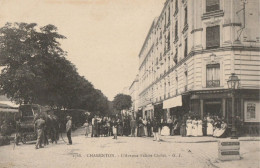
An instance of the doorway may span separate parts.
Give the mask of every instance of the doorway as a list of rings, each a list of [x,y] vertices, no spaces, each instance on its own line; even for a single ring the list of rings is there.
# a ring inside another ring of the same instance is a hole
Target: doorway
[[[221,106],[222,108],[221,100],[206,100],[204,106],[204,116],[207,116],[208,112],[211,116],[217,116],[222,117],[222,113]]]

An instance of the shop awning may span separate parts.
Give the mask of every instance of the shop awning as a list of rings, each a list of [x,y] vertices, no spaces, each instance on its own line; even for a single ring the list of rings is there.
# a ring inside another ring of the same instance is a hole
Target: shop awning
[[[179,95],[179,96],[168,99],[164,101],[163,102],[163,109],[174,108],[172,107],[182,106],[182,95]]]
[[[0,108],[0,113],[5,113],[3,112],[12,113],[18,113],[18,109],[2,108]]]
[[[10,101],[0,101],[0,113],[6,112],[9,113],[18,113],[18,106],[20,105],[17,105]]]
[[[14,103],[10,101],[0,101],[0,105],[6,105],[12,107],[19,107],[19,105]]]

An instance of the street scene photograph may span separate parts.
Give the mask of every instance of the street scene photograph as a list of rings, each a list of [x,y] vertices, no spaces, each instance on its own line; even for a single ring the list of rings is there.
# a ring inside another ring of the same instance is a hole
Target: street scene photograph
[[[0,0],[0,168],[173,168],[260,168],[260,0],[21,0]]]

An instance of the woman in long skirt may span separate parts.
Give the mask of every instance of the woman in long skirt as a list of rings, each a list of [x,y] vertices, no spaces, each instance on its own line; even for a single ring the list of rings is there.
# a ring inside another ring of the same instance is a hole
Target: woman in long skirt
[[[208,116],[207,119],[207,136],[212,136],[213,134],[213,118],[212,120],[210,116]]]
[[[187,136],[191,136],[192,134],[192,121],[189,115],[187,122],[186,120],[186,128]]]
[[[186,136],[186,121],[183,117],[181,124],[180,131],[181,136],[184,137]]]
[[[88,135],[90,132],[88,120],[87,119],[83,126],[84,128],[85,126],[85,136],[88,137]]]
[[[113,120],[112,123],[113,126],[112,127],[114,138],[112,139],[117,139],[117,134],[118,122],[115,120]]]
[[[192,136],[195,136],[195,138],[198,134],[198,122],[196,118],[194,118],[194,120],[192,122]]]
[[[198,127],[197,136],[203,136],[202,125],[202,120],[200,118],[198,121]]]
[[[145,136],[149,135],[147,133],[147,121],[148,120],[144,119],[141,121],[143,122],[144,136]]]

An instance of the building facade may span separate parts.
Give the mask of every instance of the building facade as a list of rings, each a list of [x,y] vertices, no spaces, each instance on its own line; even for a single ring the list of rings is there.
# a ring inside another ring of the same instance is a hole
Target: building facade
[[[259,95],[260,87],[260,42],[259,23],[260,17],[258,0],[245,1],[231,0],[166,0],[164,7],[159,17],[155,18],[152,24],[139,54],[139,106],[143,111],[143,116],[156,116],[165,119],[173,115],[180,116],[191,111],[198,114],[203,117],[208,114],[215,115],[226,118],[229,124],[231,123],[231,94],[228,88],[227,81],[232,73],[236,74],[240,80],[240,86],[235,92],[235,112],[245,123],[249,127],[253,127],[260,123]]]
[[[139,105],[138,104],[139,100],[138,102],[139,94],[138,85],[139,81],[139,77],[137,74],[135,79],[136,80],[134,80],[129,88],[129,93],[131,97],[132,102],[131,113],[132,111],[132,116],[134,116],[136,118],[137,115],[135,114],[137,114]]]

